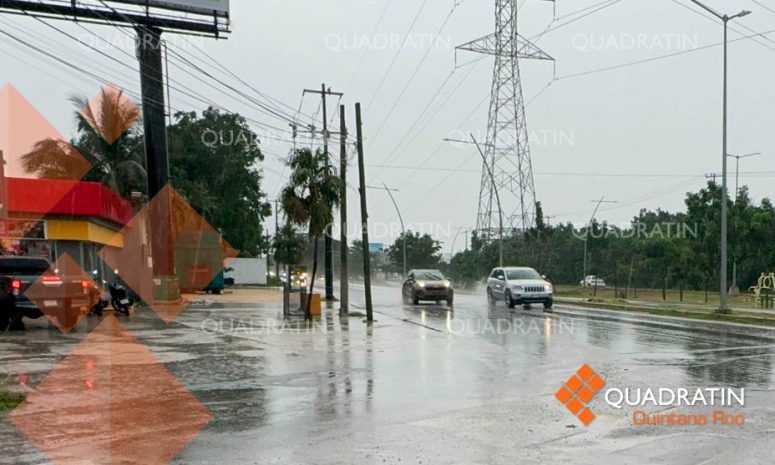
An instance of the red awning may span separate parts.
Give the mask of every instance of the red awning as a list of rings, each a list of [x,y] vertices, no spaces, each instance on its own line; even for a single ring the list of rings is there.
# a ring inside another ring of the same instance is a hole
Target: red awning
[[[130,202],[122,198],[99,183],[91,182],[78,182],[42,179],[6,178],[8,190],[8,213],[18,215],[29,214],[44,215],[48,214],[67,215],[81,217],[98,217],[122,225],[128,224],[132,217],[132,206]],[[51,198],[61,199],[51,208]]]

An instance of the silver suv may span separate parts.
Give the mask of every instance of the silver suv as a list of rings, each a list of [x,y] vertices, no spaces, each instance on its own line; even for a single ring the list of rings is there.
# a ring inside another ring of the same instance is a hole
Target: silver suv
[[[542,303],[545,309],[551,309],[553,304],[553,286],[545,278],[532,268],[520,267],[499,267],[492,270],[487,281],[487,293],[488,301],[493,304],[500,300],[504,301],[509,308],[513,308],[517,305],[527,306],[532,303]]]

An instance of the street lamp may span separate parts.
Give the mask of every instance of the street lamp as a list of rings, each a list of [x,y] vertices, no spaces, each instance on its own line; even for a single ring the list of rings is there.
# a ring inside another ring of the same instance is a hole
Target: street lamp
[[[728,157],[735,158],[736,160],[736,179],[735,200],[739,194],[739,163],[741,159],[757,156],[761,156],[762,153],[757,152],[755,153],[751,153],[743,155],[738,155],[728,154]],[[736,204],[736,199],[735,202]]]
[[[492,183],[493,189],[495,193],[498,206],[499,218],[499,266],[503,268],[503,211],[499,194],[499,190],[493,173],[488,162],[485,154],[472,134],[471,135],[472,141],[476,146],[483,160],[483,164],[487,171]]]
[[[735,206],[739,195],[739,163],[741,159],[762,155],[761,153],[757,152],[743,155],[738,155],[728,154],[728,157],[736,158],[736,173],[735,196]],[[732,273],[732,289],[734,293],[738,292],[737,281],[737,263],[736,258],[733,262]]]
[[[406,277],[407,275],[407,241],[406,232],[404,224],[400,210],[391,192],[398,192],[398,189],[390,189],[384,182],[382,187],[377,187],[367,186],[367,188],[383,190],[387,192],[395,208],[398,215],[402,230],[403,244],[403,276]]]
[[[468,242],[467,237],[468,233],[468,229],[463,226],[457,227],[457,231],[454,237],[451,248],[451,254],[454,258],[455,251],[455,247],[458,237],[460,233],[461,232],[465,230],[466,238],[466,246],[465,250],[469,249],[468,248]]]
[[[587,271],[587,246],[589,235],[590,230],[596,214],[601,204],[606,203],[619,203],[616,201],[606,201],[604,196],[597,200],[593,200],[590,202],[597,202],[597,204],[588,223],[586,232],[584,238],[584,246],[583,269],[583,274],[582,279],[586,281]]]
[[[482,150],[479,143],[474,138],[473,134],[470,134],[472,142],[448,138],[442,139],[447,142],[462,143],[472,144],[476,146],[479,153],[483,160],[483,164],[491,180],[496,199],[498,205],[499,219],[499,266],[503,267],[503,212],[500,199],[499,192],[494,175],[490,167],[485,154]],[[493,147],[489,143],[487,147]]]
[[[727,74],[728,50],[728,22],[734,19],[741,18],[750,14],[750,11],[744,10],[734,15],[730,16],[720,13],[705,5],[697,0],[690,0],[694,3],[710,13],[723,22],[723,29],[723,110],[722,165],[721,218],[721,235],[720,280],[720,303],[718,311],[723,313],[728,311],[727,267],[728,241],[727,169],[727,116],[728,108],[727,93],[728,72]]]

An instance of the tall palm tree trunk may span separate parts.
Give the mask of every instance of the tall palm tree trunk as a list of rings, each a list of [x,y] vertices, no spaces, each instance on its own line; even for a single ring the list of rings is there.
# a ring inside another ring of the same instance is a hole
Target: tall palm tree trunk
[[[311,306],[316,275],[318,263],[319,237],[316,236],[314,239],[313,256],[313,266],[309,291],[307,298],[307,302],[305,312],[305,318],[309,320],[313,319],[312,318],[311,311]]]

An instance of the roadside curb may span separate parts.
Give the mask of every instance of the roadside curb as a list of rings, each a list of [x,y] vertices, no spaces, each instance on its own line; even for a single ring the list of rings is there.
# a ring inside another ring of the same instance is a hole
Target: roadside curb
[[[770,328],[775,327],[775,315],[758,314],[742,313],[738,309],[729,314],[718,314],[709,309],[690,310],[682,308],[668,307],[648,306],[633,304],[617,304],[555,297],[555,303],[565,305],[580,307],[591,310],[601,310],[670,318],[681,318],[702,321],[731,324],[742,324],[759,327]]]

